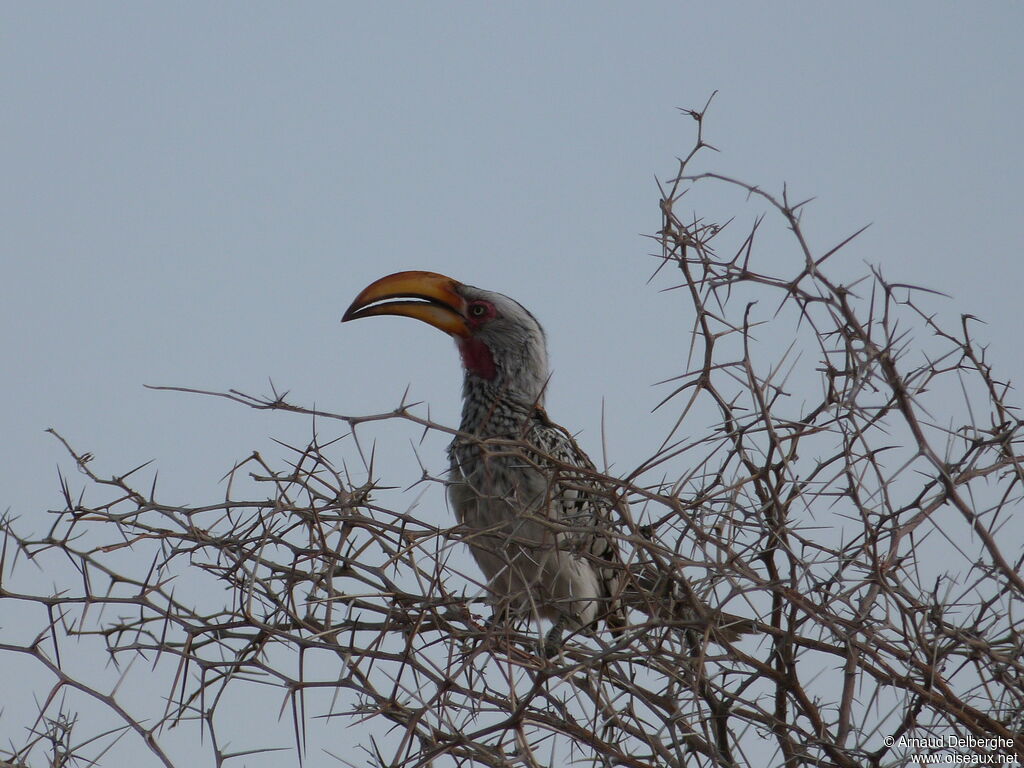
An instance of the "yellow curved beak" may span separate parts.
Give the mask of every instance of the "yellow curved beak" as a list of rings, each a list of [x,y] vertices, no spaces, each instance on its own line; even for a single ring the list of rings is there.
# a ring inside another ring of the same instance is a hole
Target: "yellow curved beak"
[[[465,337],[471,335],[465,317],[466,302],[455,289],[461,284],[451,278],[436,273],[423,271],[405,271],[389,275],[372,283],[361,291],[344,314],[342,322],[371,316],[392,315],[409,317],[422,321],[451,335]]]

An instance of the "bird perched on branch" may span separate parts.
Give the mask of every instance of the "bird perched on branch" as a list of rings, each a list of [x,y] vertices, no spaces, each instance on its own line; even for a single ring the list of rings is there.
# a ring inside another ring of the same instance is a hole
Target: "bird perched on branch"
[[[652,599],[625,600],[637,585],[620,558],[612,517],[615,504],[610,492],[596,481],[594,465],[567,431],[550,421],[542,405],[549,375],[545,332],[533,315],[513,299],[430,272],[406,271],[383,277],[365,288],[346,311],[342,322],[371,316],[394,315],[416,318],[451,335],[456,343],[464,369],[462,418],[459,433],[450,446],[450,499],[476,562],[486,576],[491,597],[499,611],[553,621],[544,649],[549,655],[557,648],[564,628],[591,630],[600,618],[615,632],[625,626],[624,601],[640,609]],[[710,610],[689,593],[690,607],[663,613],[709,627],[709,635],[718,642],[730,641],[751,628],[750,621]],[[671,584],[671,579],[645,579],[649,583]]]

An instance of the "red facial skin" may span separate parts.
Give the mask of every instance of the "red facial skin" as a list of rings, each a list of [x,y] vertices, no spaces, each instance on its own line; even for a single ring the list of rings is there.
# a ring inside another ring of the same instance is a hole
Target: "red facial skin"
[[[496,375],[496,368],[493,356],[486,344],[474,335],[463,338],[457,336],[456,340],[463,364],[467,371],[488,380],[493,380]],[[495,307],[489,302],[480,300],[468,303],[466,314],[466,320],[469,327],[474,332],[496,316]]]

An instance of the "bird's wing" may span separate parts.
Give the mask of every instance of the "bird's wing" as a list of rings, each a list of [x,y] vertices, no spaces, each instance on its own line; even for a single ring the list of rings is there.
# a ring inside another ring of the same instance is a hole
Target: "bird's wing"
[[[616,522],[613,518],[615,502],[610,488],[604,488],[594,477],[597,468],[567,430],[551,421],[544,410],[537,407],[533,417],[528,442],[541,453],[540,460],[550,468],[550,508],[558,523],[571,529],[567,537],[571,544],[597,571],[607,605],[601,613],[612,629],[624,626],[625,622],[618,596],[621,590],[623,566],[614,532]]]
[[[602,484],[595,477],[596,467],[567,430],[551,421],[539,407],[535,417],[536,427],[530,441],[555,463],[552,472],[559,502],[556,507],[560,515],[559,522],[579,529],[577,544],[582,552],[597,568],[608,602],[604,617],[612,631],[625,627],[625,606],[636,608],[652,616],[690,623],[697,629],[705,628],[714,642],[732,642],[745,634],[758,631],[756,623],[748,619],[713,609],[696,595],[683,574],[662,572],[648,564],[624,562],[615,531],[618,526],[616,507],[626,503],[614,493],[614,489]]]

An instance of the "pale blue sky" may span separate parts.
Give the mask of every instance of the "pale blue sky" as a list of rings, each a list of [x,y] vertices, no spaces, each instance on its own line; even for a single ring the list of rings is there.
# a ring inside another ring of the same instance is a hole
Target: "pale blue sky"
[[[866,223],[874,224],[846,253],[852,275],[867,260],[898,282],[918,282],[955,296],[934,305],[952,317],[967,311],[983,318],[997,372],[1021,381],[1020,320],[1024,95],[1024,4],[921,2],[379,4],[363,3],[6,3],[0,6],[0,153],[4,183],[0,184],[0,338],[6,406],[0,415],[0,505],[42,530],[45,510],[60,505],[55,467],[68,464],[46,426],[97,455],[96,470],[109,475],[153,458],[171,502],[215,499],[221,474],[256,447],[275,455],[271,436],[300,440],[310,431],[306,421],[247,411],[223,402],[145,390],[144,383],[267,392],[269,379],[304,404],[347,413],[390,410],[408,384],[442,422],[457,419],[459,371],[450,343],[431,329],[399,320],[337,324],[358,289],[396,268],[424,268],[509,294],[531,309],[548,329],[554,372],[549,407],[596,454],[602,398],[607,411],[612,457],[620,467],[643,459],[651,408],[663,394],[649,385],[682,370],[678,348],[665,358],[666,327],[690,328],[684,305],[645,282],[654,265],[645,234],[659,227],[655,175],[665,177],[692,140],[693,123],[675,109],[700,105],[719,90],[707,124],[715,168],[777,191],[785,181],[797,197],[816,197],[805,214],[813,245],[823,250]],[[402,465],[395,480],[417,478],[404,435]],[[440,470],[441,454],[422,457]]]

